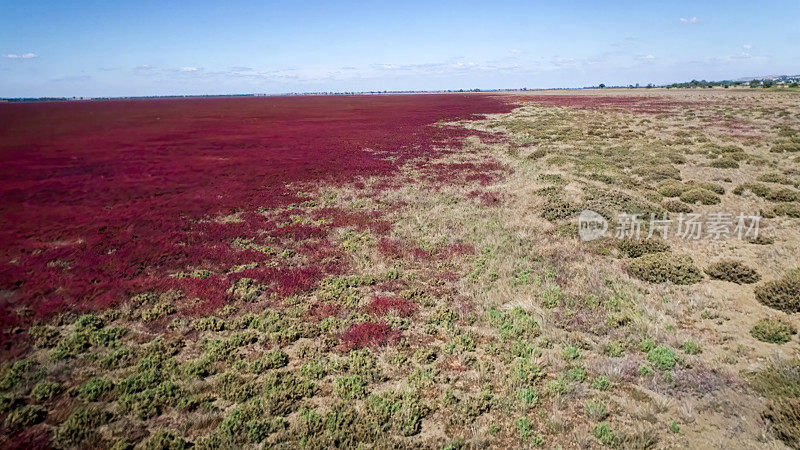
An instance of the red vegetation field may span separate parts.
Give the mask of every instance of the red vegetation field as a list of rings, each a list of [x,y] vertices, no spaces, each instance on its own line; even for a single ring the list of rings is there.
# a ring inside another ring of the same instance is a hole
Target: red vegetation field
[[[0,104],[0,327],[6,348],[16,326],[65,310],[95,310],[112,306],[143,290],[181,289],[189,297],[200,298],[197,313],[211,311],[227,302],[230,283],[245,275],[282,296],[310,289],[326,274],[340,270],[329,258],[337,250],[325,241],[326,226],[353,225],[385,234],[390,227],[372,214],[361,216],[334,210],[327,213],[339,223],[323,225],[288,223],[292,211],[271,214],[270,210],[308,199],[296,187],[352,183],[363,177],[391,173],[407,159],[432,154],[440,144],[463,137],[463,131],[431,125],[437,122],[472,118],[476,115],[508,111],[511,105],[491,95],[445,95],[184,99]],[[231,278],[226,269],[264,257],[264,241],[244,249],[233,248],[232,240],[265,235],[270,240],[304,255],[306,265],[290,267],[278,265],[248,269]],[[208,269],[209,277],[169,277],[176,273]],[[352,329],[353,339],[363,345],[361,335],[383,334]],[[237,212],[236,220],[214,220]]]

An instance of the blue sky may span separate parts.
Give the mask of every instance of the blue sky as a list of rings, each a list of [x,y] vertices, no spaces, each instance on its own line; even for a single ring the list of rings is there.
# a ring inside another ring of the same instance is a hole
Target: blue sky
[[[101,96],[302,92],[317,91],[412,90],[527,87],[541,88],[685,81],[695,78],[713,80],[762,75],[800,73],[800,1],[555,1],[551,2],[489,1],[226,1],[36,1],[0,0],[0,96]]]

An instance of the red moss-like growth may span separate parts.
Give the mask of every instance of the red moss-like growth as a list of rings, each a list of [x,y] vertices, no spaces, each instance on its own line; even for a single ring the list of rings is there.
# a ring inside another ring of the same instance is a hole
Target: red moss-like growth
[[[400,332],[392,328],[387,324],[383,322],[364,322],[359,324],[354,324],[345,332],[341,336],[341,346],[343,350],[347,351],[358,348],[380,346],[397,341],[400,337]]]
[[[227,274],[230,267],[272,258],[272,262],[291,266],[252,271],[247,275],[279,295],[291,295],[312,289],[316,282],[339,267],[322,261],[334,261],[338,250],[324,246],[333,228],[350,222],[382,236],[391,226],[371,212],[344,214],[320,225],[297,223],[286,226],[286,214],[270,212],[308,199],[296,186],[361,185],[366,178],[391,178],[406,161],[435,156],[447,145],[459,144],[471,131],[432,125],[437,122],[472,119],[481,114],[506,112],[514,106],[497,96],[452,94],[431,95],[177,99],[18,103],[0,104],[0,268],[0,344],[9,344],[13,328],[67,310],[95,310],[113,307],[140,291],[176,288],[203,301],[198,314],[230,301],[227,289],[238,276]],[[254,243],[298,251],[296,259],[309,262],[300,269],[257,250],[236,248],[230,244],[235,238],[266,239]],[[212,275],[201,280],[168,277],[196,266],[210,271]],[[241,221],[214,220],[238,212]],[[441,171],[462,171],[466,169],[441,167]]]
[[[377,316],[383,316],[388,314],[392,314],[403,317],[409,317],[415,312],[417,308],[415,303],[404,298],[384,296],[376,296],[367,308],[368,312]]]

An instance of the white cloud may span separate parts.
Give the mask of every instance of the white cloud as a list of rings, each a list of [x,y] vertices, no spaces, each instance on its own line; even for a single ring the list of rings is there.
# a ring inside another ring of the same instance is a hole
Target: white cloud
[[[196,72],[200,70],[200,68],[196,67],[181,67],[179,70],[182,72]]]
[[[745,50],[749,50],[752,49],[752,45],[750,44],[745,44],[742,46]]]
[[[646,54],[648,55],[643,55],[639,56],[639,59],[643,59],[647,61],[651,61],[655,59],[656,59],[656,57],[650,54]]]
[[[699,22],[699,20],[697,17],[685,18],[681,17],[680,20],[681,23],[689,24],[693,24]]]
[[[2,55],[6,58],[13,59],[30,59],[35,58],[39,56],[34,53],[28,52],[30,53],[18,54],[6,54]]]
[[[524,53],[524,51],[519,49],[510,49],[509,52],[513,54],[519,54]]]

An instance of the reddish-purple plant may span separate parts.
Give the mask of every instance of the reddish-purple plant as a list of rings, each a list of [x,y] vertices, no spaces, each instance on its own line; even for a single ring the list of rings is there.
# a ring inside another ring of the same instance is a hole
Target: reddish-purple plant
[[[417,307],[415,303],[409,300],[400,297],[380,296],[375,296],[367,308],[368,312],[377,316],[383,316],[388,314],[392,314],[403,317],[408,317],[416,311]]]
[[[400,332],[392,328],[384,322],[362,322],[364,323],[354,324],[346,331],[341,336],[341,345],[343,350],[347,351],[358,348],[384,345],[398,340],[400,336]]]

